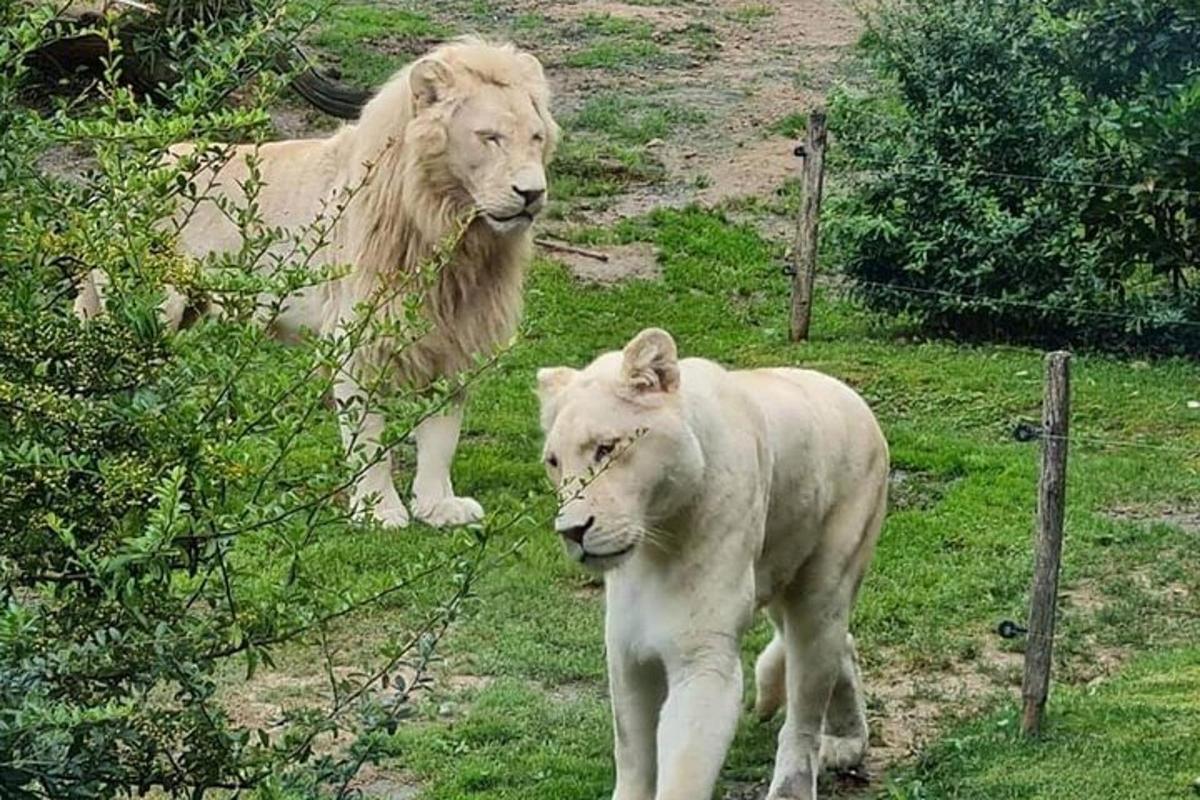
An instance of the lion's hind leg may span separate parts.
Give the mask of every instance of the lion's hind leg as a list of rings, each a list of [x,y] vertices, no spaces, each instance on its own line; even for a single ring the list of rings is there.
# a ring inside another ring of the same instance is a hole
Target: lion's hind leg
[[[107,312],[107,295],[110,284],[109,276],[100,269],[93,269],[80,278],[77,293],[73,303],[73,312],[79,320],[86,321],[98,318]],[[188,309],[188,302],[186,296],[167,284],[164,288],[165,297],[160,307],[160,314],[168,329],[173,332],[181,327]]]

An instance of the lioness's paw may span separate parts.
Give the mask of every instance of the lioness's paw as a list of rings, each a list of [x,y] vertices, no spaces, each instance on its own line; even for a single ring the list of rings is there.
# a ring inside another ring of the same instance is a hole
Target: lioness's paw
[[[800,771],[780,781],[778,777],[772,782],[772,787],[767,796],[767,800],[815,800],[817,787],[813,775],[806,771]]]
[[[867,749],[866,739],[860,738],[842,737],[823,735],[821,741],[820,751],[822,770],[846,770],[860,765],[864,760]]]
[[[414,501],[414,513],[418,519],[434,527],[448,527],[464,525],[480,521],[484,515],[481,505],[472,498],[451,496],[431,501],[424,501],[418,497]]]

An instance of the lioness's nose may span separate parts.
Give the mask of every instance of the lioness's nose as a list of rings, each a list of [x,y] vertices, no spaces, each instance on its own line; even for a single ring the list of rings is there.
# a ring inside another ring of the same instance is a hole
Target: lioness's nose
[[[582,546],[583,540],[586,533],[592,526],[595,520],[594,516],[590,516],[583,524],[567,525],[560,521],[556,521],[556,530],[561,536]]]
[[[524,189],[514,184],[511,189],[517,194],[523,198],[526,206],[530,206],[537,202],[545,193],[545,188],[540,188]]]

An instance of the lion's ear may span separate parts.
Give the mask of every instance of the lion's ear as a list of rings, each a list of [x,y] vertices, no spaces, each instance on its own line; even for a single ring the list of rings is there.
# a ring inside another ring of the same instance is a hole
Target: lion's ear
[[[668,332],[657,328],[644,329],[625,346],[623,353],[622,378],[628,388],[638,394],[652,392],[675,392],[681,383],[676,344]]]
[[[546,129],[546,141],[543,150],[543,161],[547,166],[553,159],[561,134],[560,126],[547,113],[543,118]]]
[[[540,83],[545,81],[544,69],[539,59],[527,52],[522,52],[518,54],[517,59],[522,68],[526,71],[527,75]]]
[[[435,57],[427,57],[417,61],[413,66],[410,75],[410,86],[417,103],[418,107],[429,107],[443,98],[452,85],[452,74],[448,65],[440,59]]]
[[[537,373],[537,393],[541,406],[541,423],[544,430],[549,430],[557,414],[560,397],[563,391],[574,379],[578,371],[568,367],[540,368]]]

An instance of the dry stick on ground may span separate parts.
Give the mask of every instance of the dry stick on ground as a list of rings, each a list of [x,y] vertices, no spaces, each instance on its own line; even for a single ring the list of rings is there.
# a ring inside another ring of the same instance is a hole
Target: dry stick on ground
[[[577,255],[605,262],[609,261],[609,255],[605,253],[597,251],[585,249],[564,243],[560,243],[543,238],[538,238],[534,240],[537,245],[549,250]]]
[[[798,149],[797,154],[803,156],[803,195],[794,248],[795,266],[793,272],[793,288],[790,332],[792,341],[805,341],[808,337],[811,315],[813,285],[816,268],[819,214],[823,186],[824,154],[826,139],[826,116],[823,108],[817,108],[810,113],[803,153]]]
[[[1022,732],[1032,737],[1039,733],[1049,686],[1064,519],[1069,418],[1069,353],[1058,351],[1047,355],[1042,436],[1042,459],[1038,500],[1038,528],[1035,546],[1035,568],[1033,577],[1022,695],[1023,699]]]

